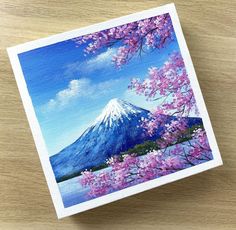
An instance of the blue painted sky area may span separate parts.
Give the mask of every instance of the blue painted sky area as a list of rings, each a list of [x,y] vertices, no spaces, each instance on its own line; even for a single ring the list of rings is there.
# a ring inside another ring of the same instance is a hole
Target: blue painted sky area
[[[127,90],[130,81],[134,76],[143,79],[147,76],[148,68],[152,66],[160,67],[167,60],[169,55],[174,51],[180,51],[176,39],[163,48],[155,50],[135,57],[127,64],[120,69],[115,68],[112,62],[112,56],[117,52],[117,47],[105,48],[94,54],[84,55],[84,49],[86,45],[77,46],[74,42],[70,40],[58,43],[23,53],[19,54],[19,58],[27,85],[42,132],[50,155],[56,154],[62,149],[76,140],[87,127],[91,125],[111,98],[117,98],[123,99],[141,107],[151,110],[157,105],[152,102],[146,102],[145,98]]]

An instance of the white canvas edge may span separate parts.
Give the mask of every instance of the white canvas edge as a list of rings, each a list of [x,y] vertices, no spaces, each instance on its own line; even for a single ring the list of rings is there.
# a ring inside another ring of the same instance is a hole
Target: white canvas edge
[[[183,34],[174,3],[166,5],[137,13],[122,17],[83,28],[55,35],[13,47],[7,49],[10,60],[18,87],[33,136],[42,166],[58,218],[61,218],[88,210],[117,200],[145,191],[174,181],[190,176],[223,164],[212,127],[196,75],[192,62]],[[135,21],[159,15],[169,13],[171,17],[177,39],[185,64],[197,104],[209,141],[213,156],[213,160],[161,177],[112,193],[66,208],[64,207],[61,195],[49,160],[49,155],[44,140],[27,87],[21,67],[18,57],[18,54],[34,49],[52,44],[87,34],[113,27]]]

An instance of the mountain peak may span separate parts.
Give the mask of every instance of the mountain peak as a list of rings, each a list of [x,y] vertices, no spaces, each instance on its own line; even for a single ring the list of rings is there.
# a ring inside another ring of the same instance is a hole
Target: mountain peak
[[[118,98],[114,98],[110,100],[106,106],[107,107],[115,107],[123,104],[124,103],[126,102]]]
[[[138,114],[142,112],[142,109],[135,106],[123,100],[116,98],[112,98],[105,107],[102,112],[97,118],[95,122],[98,123],[104,122],[107,125],[111,126],[112,124],[115,120],[120,120],[122,123],[124,118],[130,119],[130,115],[133,115]]]

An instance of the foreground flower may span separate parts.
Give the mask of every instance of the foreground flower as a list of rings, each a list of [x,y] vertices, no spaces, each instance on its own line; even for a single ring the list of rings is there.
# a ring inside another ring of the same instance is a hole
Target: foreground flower
[[[169,174],[207,161],[213,158],[212,156],[204,130],[198,129],[194,134],[194,138],[189,145],[186,141],[184,145],[180,143],[170,147],[166,150],[154,150],[149,152],[143,156],[135,156],[135,154],[127,155],[123,156],[123,158],[116,156],[110,158],[107,162],[110,167],[97,172],[86,171],[82,173],[80,180],[81,186],[90,188],[88,194],[91,197],[97,197],[103,195],[122,189]]]

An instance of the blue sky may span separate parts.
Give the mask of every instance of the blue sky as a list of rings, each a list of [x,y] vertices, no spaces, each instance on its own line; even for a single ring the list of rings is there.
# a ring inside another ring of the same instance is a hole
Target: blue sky
[[[113,55],[117,52],[117,47],[107,48],[102,49],[98,53],[85,56],[83,51],[86,45],[76,47],[76,43],[70,40],[47,46],[20,54],[19,58],[27,85],[42,132],[45,140],[49,155],[56,154],[62,149],[76,140],[87,127],[92,124],[110,99],[115,98],[123,99],[141,107],[151,110],[157,105],[152,102],[146,102],[144,97],[138,96],[128,90],[127,87],[131,79],[135,77],[142,79],[147,75],[148,68],[152,66],[161,66],[168,59],[168,55],[174,51],[180,51],[176,39],[162,49],[153,51],[140,57],[135,57],[126,65],[119,69],[115,68],[111,60]]]

